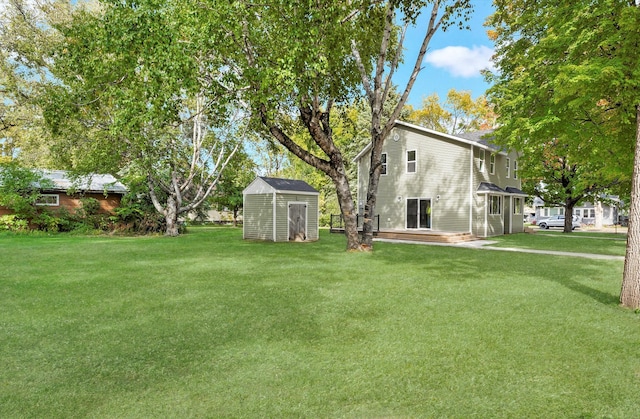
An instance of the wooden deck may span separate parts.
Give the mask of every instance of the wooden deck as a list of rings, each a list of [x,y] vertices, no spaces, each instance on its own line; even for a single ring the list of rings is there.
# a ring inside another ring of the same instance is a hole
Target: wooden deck
[[[404,230],[381,230],[377,233],[376,237],[380,239],[387,239],[405,241],[432,242],[443,243],[458,243],[477,240],[477,238],[470,233],[450,232],[442,232],[424,231],[418,230],[414,231]]]

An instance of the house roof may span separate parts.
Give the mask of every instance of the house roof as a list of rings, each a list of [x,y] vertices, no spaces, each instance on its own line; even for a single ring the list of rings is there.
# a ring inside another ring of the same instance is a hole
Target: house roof
[[[127,188],[114,177],[108,174],[94,174],[76,177],[71,176],[68,171],[56,170],[41,170],[42,176],[52,182],[54,186],[45,188],[46,190],[55,191],[61,191],[74,190],[86,192],[103,193],[107,192],[111,193],[126,194]]]
[[[528,196],[528,194],[517,188],[513,187],[506,187],[505,190],[508,193],[514,195],[519,195]]]
[[[287,179],[277,178],[258,176],[242,193],[266,193],[268,188],[272,192],[292,192],[317,195],[320,193],[307,183],[301,180]]]
[[[493,130],[487,130],[471,132],[462,134],[452,135],[444,133],[427,128],[402,121],[396,120],[394,126],[395,127],[400,127],[407,128],[419,131],[432,137],[438,137],[477,147],[502,154],[507,154],[505,150],[491,143],[489,138]],[[369,151],[371,147],[371,143],[369,143],[352,161],[357,161]]]
[[[501,188],[496,185],[492,183],[485,182],[481,182],[479,186],[478,185],[477,193],[486,193],[503,194],[507,194],[507,192]]]
[[[516,195],[529,196],[519,189],[514,187],[507,187],[503,189],[496,185],[492,183],[486,182],[481,182],[478,187],[477,193],[482,194],[493,194],[512,195]]]

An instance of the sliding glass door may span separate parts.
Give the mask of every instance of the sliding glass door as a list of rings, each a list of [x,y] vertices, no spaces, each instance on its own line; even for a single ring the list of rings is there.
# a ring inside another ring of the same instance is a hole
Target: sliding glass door
[[[431,229],[431,199],[415,198],[407,199],[406,227],[409,229]]]

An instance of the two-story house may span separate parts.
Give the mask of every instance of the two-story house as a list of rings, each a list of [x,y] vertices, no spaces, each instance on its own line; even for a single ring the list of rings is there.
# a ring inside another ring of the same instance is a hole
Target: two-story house
[[[380,231],[420,231],[469,233],[477,237],[487,237],[524,231],[523,205],[526,194],[521,191],[521,181],[518,174],[518,156],[516,152],[508,152],[492,144],[486,138],[489,130],[460,135],[450,135],[403,122],[397,121],[383,148],[382,167],[376,206]],[[370,146],[366,146],[355,158],[358,170],[358,208],[362,215],[366,198],[370,159]]]

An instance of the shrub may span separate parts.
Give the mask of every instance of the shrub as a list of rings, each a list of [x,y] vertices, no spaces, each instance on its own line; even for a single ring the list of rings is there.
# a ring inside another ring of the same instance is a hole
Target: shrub
[[[29,225],[27,220],[20,218],[14,214],[0,216],[0,231],[10,231],[14,232],[25,231],[28,229]]]

